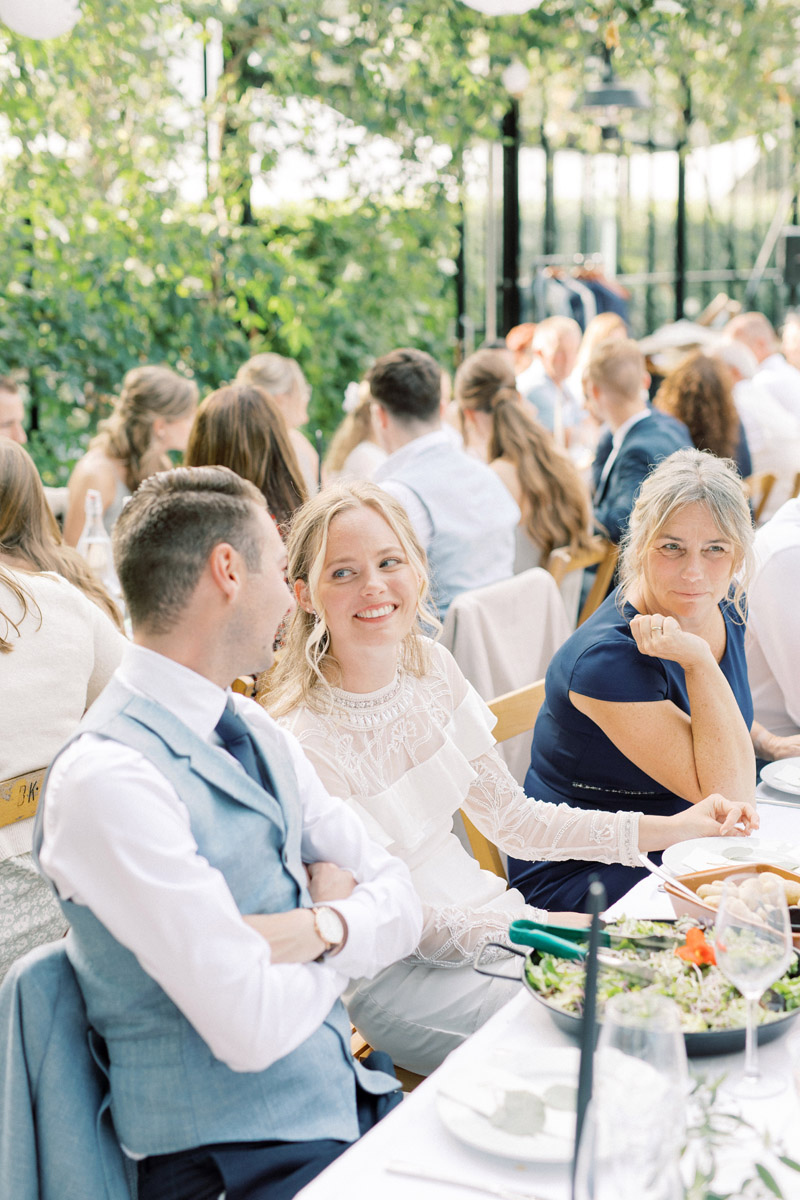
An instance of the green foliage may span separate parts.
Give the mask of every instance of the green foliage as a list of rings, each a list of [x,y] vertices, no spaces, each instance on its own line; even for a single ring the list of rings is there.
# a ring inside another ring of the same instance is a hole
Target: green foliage
[[[266,348],[298,358],[314,389],[311,424],[330,432],[339,419],[341,391],[378,354],[402,342],[424,347],[450,366],[455,302],[452,277],[463,152],[476,137],[493,136],[507,101],[501,71],[516,56],[526,61],[533,77],[522,107],[527,130],[546,125],[553,145],[591,145],[595,134],[575,106],[600,43],[612,45],[620,74],[653,81],[661,139],[679,137],[687,104],[712,139],[781,124],[794,93],[797,6],[786,0],[628,0],[550,0],[524,17],[488,20],[456,0],[281,0],[82,0],[83,15],[71,37],[38,44],[0,29],[1,194],[5,222],[4,254],[0,263],[0,368],[26,380],[39,426],[31,445],[47,479],[63,480],[130,365],[160,360],[195,376],[203,392],[232,377],[244,357]],[[288,99],[301,106],[297,142],[312,154],[318,150],[320,113],[339,113],[338,165],[349,175],[347,200],[298,202],[286,211],[253,211],[252,183],[268,181],[278,155],[277,119]],[[199,94],[199,47],[209,35],[219,21],[225,63],[218,85],[205,101]],[[197,96],[187,95],[175,66],[192,55]],[[181,180],[194,171],[202,199],[190,204]],[[390,174],[378,138],[390,138],[398,153]]]

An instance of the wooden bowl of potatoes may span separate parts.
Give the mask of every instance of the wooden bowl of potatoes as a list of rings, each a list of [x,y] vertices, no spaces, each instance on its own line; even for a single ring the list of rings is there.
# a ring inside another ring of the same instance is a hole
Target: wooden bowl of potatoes
[[[713,924],[725,880],[731,876],[744,876],[754,874],[769,873],[780,879],[783,884],[789,908],[795,949],[800,950],[800,875],[768,864],[738,864],[728,867],[711,869],[678,876],[678,881],[697,895],[697,901],[692,901],[669,883],[665,883],[665,890],[670,897],[676,916],[690,915],[705,925]]]

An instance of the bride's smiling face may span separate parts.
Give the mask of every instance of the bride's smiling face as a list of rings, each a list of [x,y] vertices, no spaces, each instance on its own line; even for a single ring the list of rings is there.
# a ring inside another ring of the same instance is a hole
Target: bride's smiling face
[[[410,630],[416,618],[419,580],[399,539],[385,519],[374,508],[363,506],[339,513],[330,523],[325,559],[317,587],[317,601],[324,614],[331,640],[331,651],[344,668],[348,656],[370,647],[398,647]],[[299,595],[300,603],[308,609],[307,596]]]

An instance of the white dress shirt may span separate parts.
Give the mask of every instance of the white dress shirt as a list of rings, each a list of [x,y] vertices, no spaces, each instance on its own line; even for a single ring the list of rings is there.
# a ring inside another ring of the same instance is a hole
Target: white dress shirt
[[[401,503],[424,549],[428,550],[434,534],[434,528],[428,511],[414,490],[402,482],[391,477],[397,470],[420,455],[428,446],[441,444],[449,446],[453,443],[452,435],[440,429],[415,439],[390,455],[378,468],[373,475],[373,479],[384,490]]]
[[[796,418],[800,420],[800,371],[787,362],[781,353],[776,352],[762,361],[753,379],[766,390],[788,411]]]
[[[748,617],[746,647],[748,672],[756,719],[772,732],[785,737],[800,734],[800,497],[786,502],[771,520],[759,529],[755,539],[756,571],[748,589]]]
[[[223,875],[200,855],[191,828],[188,810],[164,776],[139,751],[86,732],[60,756],[51,774],[44,814],[41,865],[64,899],[88,906],[114,937],[135,954],[141,966],[163,988],[220,1060],[235,1070],[260,1071],[301,1044],[320,1025],[351,977],[371,976],[414,949],[421,930],[421,911],[406,867],[370,841],[360,821],[340,800],[330,797],[292,736],[281,732],[298,781],[303,816],[302,861],[331,861],[352,871],[358,884],[350,898],[334,902],[349,926],[347,943],[339,954],[325,963],[272,964],[269,943],[244,922]],[[230,693],[180,664],[139,646],[127,646],[118,675],[123,684],[161,704],[230,760],[231,770],[244,770],[222,746],[214,730]],[[275,725],[262,708],[250,700],[233,694],[233,705],[253,729]]]

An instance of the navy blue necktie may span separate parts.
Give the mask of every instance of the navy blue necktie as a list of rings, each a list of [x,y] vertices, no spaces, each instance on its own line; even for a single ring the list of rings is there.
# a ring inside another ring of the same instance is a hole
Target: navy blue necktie
[[[262,756],[257,752],[252,735],[247,724],[242,717],[237,714],[228,702],[214,730],[223,741],[226,750],[239,762],[250,777],[270,794],[275,795],[274,789],[267,765]]]

